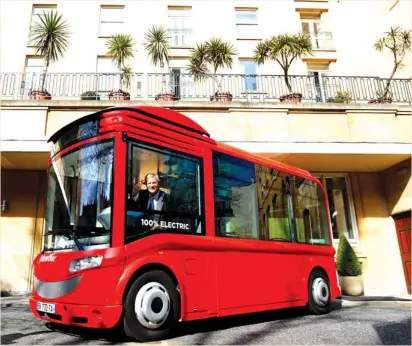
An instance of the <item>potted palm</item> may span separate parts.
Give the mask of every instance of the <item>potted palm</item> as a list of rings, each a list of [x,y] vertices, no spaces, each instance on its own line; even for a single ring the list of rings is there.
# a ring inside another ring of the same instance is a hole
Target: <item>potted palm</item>
[[[232,101],[232,95],[229,91],[223,92],[221,90],[221,83],[216,74],[218,69],[227,67],[232,69],[233,61],[233,57],[237,54],[232,44],[225,42],[220,38],[212,38],[202,44],[197,44],[195,48],[192,48],[189,63],[188,69],[189,74],[193,75],[195,81],[209,77],[215,80],[216,86],[216,93],[210,97],[210,101],[224,101],[228,102]],[[212,69],[213,75],[208,68],[208,64],[210,64]]]
[[[116,65],[120,73],[120,81],[119,90],[110,91],[108,96],[110,100],[130,100],[130,93],[122,89],[123,86],[127,90],[129,89],[131,82],[133,78],[133,72],[130,66],[126,66],[126,63],[129,59],[134,57],[134,41],[130,34],[116,34],[108,39],[106,43],[107,45],[107,55],[112,58]]]
[[[161,69],[165,69],[165,71],[168,71],[169,58],[170,52],[170,45],[168,37],[168,31],[162,26],[152,26],[145,34],[145,41],[144,46],[150,59],[152,64],[155,65],[159,64]],[[155,96],[155,100],[171,101],[175,100],[175,95],[171,90],[167,91],[166,85],[165,74],[162,77],[162,90]]]
[[[52,11],[47,13],[45,12],[39,16],[39,22],[36,23],[31,34],[31,40],[33,45],[36,49],[36,54],[41,54],[44,58],[44,70],[41,77],[40,89],[31,89],[29,93],[30,99],[43,100],[47,100],[51,99],[51,95],[45,88],[47,73],[50,63],[55,62],[60,58],[67,49],[69,45],[69,35],[67,22],[63,19],[62,15],[57,13],[57,11]]]
[[[389,33],[387,31],[385,36],[377,41],[374,46],[377,51],[382,52],[386,48],[389,50],[393,57],[393,68],[390,76],[383,91],[377,93],[377,99],[370,100],[369,103],[392,103],[392,94],[390,90],[390,84],[397,70],[403,68],[403,60],[407,52],[411,51],[412,44],[411,35],[411,30],[403,30],[399,27],[391,27]]]
[[[353,249],[347,239],[344,233],[339,233],[339,243],[337,253],[337,270],[339,277],[339,281],[341,288],[342,293],[346,295],[354,296],[358,296],[363,294],[363,281],[361,276],[362,272],[362,267],[360,262]]]
[[[283,95],[280,96],[280,102],[301,102],[302,94],[298,92],[293,92],[290,82],[288,72],[291,65],[294,61],[304,56],[311,55],[312,53],[312,44],[310,36],[305,33],[299,33],[297,34],[284,34],[270,37],[264,41],[257,44],[253,52],[254,54],[254,60],[259,64],[264,64],[265,61],[270,60],[278,62],[284,73],[285,82],[289,92],[289,94]]]

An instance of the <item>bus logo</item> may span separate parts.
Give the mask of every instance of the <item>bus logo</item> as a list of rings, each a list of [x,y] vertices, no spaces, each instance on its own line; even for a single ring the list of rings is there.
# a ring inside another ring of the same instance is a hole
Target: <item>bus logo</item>
[[[39,262],[54,262],[56,258],[57,257],[52,254],[48,255],[42,255],[40,258]]]

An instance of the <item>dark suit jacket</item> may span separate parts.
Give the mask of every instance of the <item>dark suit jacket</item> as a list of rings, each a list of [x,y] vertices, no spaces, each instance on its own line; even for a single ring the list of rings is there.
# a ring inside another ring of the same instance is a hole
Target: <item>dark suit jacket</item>
[[[148,190],[140,190],[138,194],[138,196],[137,201],[134,197],[133,199],[136,203],[136,207],[142,209],[147,209],[147,206],[149,198],[149,194]],[[159,211],[164,211],[166,207],[167,203],[167,199],[168,195],[162,191],[160,190],[159,189],[159,193],[160,195],[157,204],[156,210]]]

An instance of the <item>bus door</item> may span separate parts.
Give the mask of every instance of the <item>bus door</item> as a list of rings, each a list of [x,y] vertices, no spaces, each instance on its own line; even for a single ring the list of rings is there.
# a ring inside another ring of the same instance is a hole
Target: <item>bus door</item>
[[[161,252],[161,261],[172,269],[184,288],[185,298],[183,306],[187,314],[205,314],[216,309],[216,291],[213,278],[215,274],[213,259],[210,255],[210,249],[213,245],[213,237],[206,237],[204,190],[204,171],[203,148],[199,146],[193,149],[191,153],[182,151],[171,145],[167,148],[165,143],[159,144],[148,143],[133,137],[128,140],[127,204],[126,239],[126,246],[132,257],[134,253],[142,252],[141,244],[148,244],[157,256]]]

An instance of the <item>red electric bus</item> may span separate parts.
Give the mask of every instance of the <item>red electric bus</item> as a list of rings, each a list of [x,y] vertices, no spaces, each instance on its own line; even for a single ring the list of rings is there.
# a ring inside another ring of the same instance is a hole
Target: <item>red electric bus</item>
[[[306,171],[240,150],[213,140],[205,129],[179,112],[159,107],[133,106],[108,108],[78,119],[56,132],[50,139],[52,150],[49,161],[43,248],[33,263],[34,282],[30,303],[32,312],[36,317],[50,322],[95,328],[122,327],[128,337],[138,341],[164,339],[178,322],[293,307],[306,306],[312,314],[329,313],[331,300],[340,295],[331,237],[330,218],[325,190],[319,181]]]

